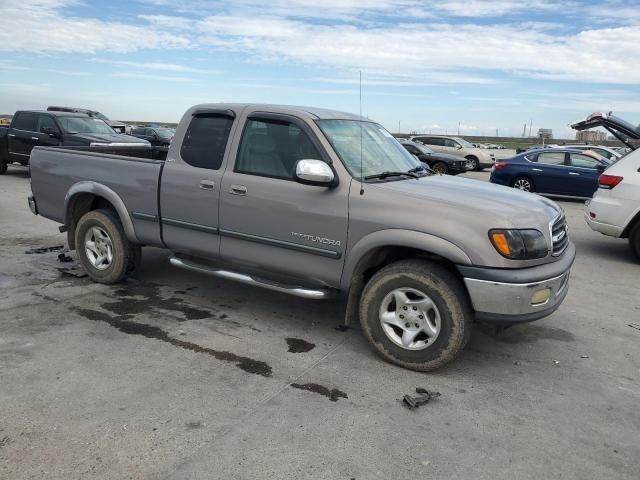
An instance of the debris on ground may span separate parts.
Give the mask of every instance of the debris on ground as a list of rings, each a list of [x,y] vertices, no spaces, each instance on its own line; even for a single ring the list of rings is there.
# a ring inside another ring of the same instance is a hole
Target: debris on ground
[[[583,359],[587,359],[590,357],[587,355],[581,355],[580,359],[581,358]]]
[[[58,251],[65,249],[63,245],[57,245],[59,246],[46,247],[42,247],[32,248],[26,251],[25,250],[25,254],[40,254]]]
[[[87,275],[86,271],[79,265],[73,265],[75,266],[65,267],[58,267],[57,270],[62,273],[80,278],[86,277]]]
[[[58,260],[63,263],[66,263],[73,262],[74,259],[70,256],[69,256],[64,253],[60,253],[58,256]]]
[[[555,360],[553,360],[553,362],[555,365],[559,365],[561,363],[559,361]]]
[[[440,396],[440,392],[430,391],[421,387],[417,387],[416,392],[419,396],[404,395],[402,401],[403,406],[411,410],[415,409],[430,402],[431,400],[436,398]]]
[[[640,330],[640,324],[636,323],[631,323],[629,324],[628,325],[628,326],[637,330]]]

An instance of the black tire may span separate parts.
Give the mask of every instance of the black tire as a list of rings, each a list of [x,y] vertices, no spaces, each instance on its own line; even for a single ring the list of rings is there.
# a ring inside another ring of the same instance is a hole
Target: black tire
[[[399,261],[385,267],[376,273],[365,286],[360,303],[360,321],[366,336],[378,352],[386,359],[402,367],[418,371],[431,371],[440,368],[454,359],[461,352],[468,342],[472,330],[473,314],[469,299],[465,289],[457,277],[443,266],[432,262],[416,259]],[[440,313],[440,331],[431,344],[420,350],[407,349],[392,341],[383,328],[380,319],[380,310],[385,299],[392,292],[399,288],[415,289],[428,295]]]
[[[629,244],[632,251],[635,255],[638,261],[640,261],[640,221],[637,221],[635,225],[632,229],[629,235]]]
[[[443,162],[435,162],[432,166],[431,168],[437,173],[444,174],[449,174],[449,168],[447,164]]]
[[[535,185],[532,179],[528,177],[524,176],[518,176],[512,180],[511,185],[514,188],[529,192],[535,192]],[[529,186],[525,188],[525,185]]]
[[[0,159],[0,175],[4,175],[7,171],[8,170],[8,166],[5,159]]]
[[[109,209],[100,209],[91,211],[82,216],[77,225],[75,232],[75,242],[78,255],[89,276],[96,282],[107,284],[118,283],[127,277],[139,264],[141,260],[141,246],[128,241],[121,223],[116,213]],[[94,266],[88,257],[85,247],[85,236],[92,227],[97,227],[103,230],[109,237],[112,248],[112,260],[108,266],[101,270]]]
[[[467,156],[466,159],[472,163],[471,166],[470,170],[478,171],[482,170],[480,163],[478,158],[474,156]]]

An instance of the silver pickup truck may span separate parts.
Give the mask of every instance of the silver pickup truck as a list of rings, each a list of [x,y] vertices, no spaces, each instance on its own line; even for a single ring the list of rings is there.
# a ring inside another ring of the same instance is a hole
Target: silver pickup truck
[[[466,345],[475,321],[511,324],[536,320],[554,312],[566,296],[575,247],[569,239],[563,211],[554,202],[535,195],[479,181],[429,173],[382,126],[359,116],[324,109],[246,104],[202,104],[187,110],[179,125],[165,161],[43,147],[34,148],[31,164],[32,194],[28,201],[32,211],[59,223],[93,281],[110,284],[121,281],[141,263],[141,246],[163,247],[173,252],[169,262],[177,267],[311,299],[324,299],[340,295],[346,299],[346,322],[359,319],[365,334],[382,357],[404,367],[424,371],[436,369],[455,358]]]

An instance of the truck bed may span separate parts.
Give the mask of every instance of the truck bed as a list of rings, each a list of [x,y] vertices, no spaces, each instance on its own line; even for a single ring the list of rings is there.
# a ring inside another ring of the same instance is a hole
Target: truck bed
[[[128,214],[132,219],[136,236],[141,243],[152,245],[161,245],[160,235],[158,223],[134,220],[131,213],[137,211],[158,213],[158,185],[164,162],[160,160],[104,153],[90,152],[85,149],[73,149],[57,147],[35,147],[31,154],[31,173],[33,194],[37,198],[39,206],[39,214],[60,223],[65,223],[65,209],[69,198],[73,193],[73,186],[81,183],[85,185],[94,181],[105,186],[116,194],[126,206]]]

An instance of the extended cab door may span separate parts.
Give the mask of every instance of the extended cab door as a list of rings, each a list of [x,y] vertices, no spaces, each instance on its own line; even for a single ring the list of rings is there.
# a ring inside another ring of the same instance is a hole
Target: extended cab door
[[[271,274],[279,274],[320,285],[339,286],[347,238],[349,181],[332,188],[300,184],[293,178],[296,161],[302,159],[319,159],[331,164],[331,160],[318,135],[319,130],[299,118],[282,114],[256,112],[248,116],[236,149],[235,158],[230,160],[223,178],[221,197],[221,255],[223,259]]]
[[[220,244],[218,213],[221,181],[224,168],[224,160],[234,122],[235,112],[225,110],[196,113],[191,118],[178,152],[172,153],[167,159],[162,173],[160,193],[160,212],[163,241],[171,251],[207,258],[218,257]]]

